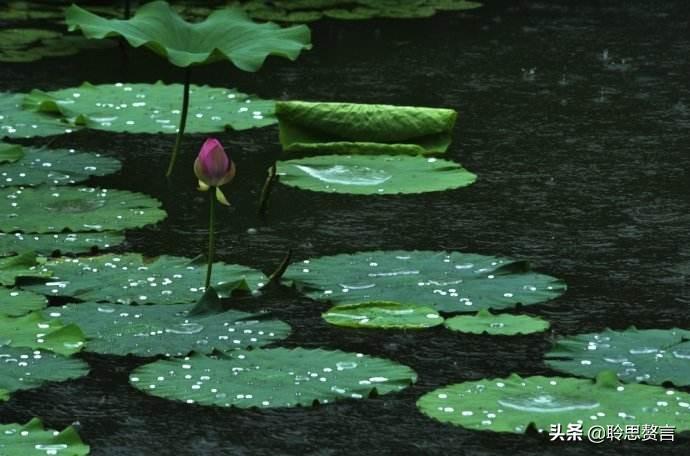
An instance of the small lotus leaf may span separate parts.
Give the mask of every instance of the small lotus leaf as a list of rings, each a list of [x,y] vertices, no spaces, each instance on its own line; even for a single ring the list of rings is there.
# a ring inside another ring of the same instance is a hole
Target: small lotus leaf
[[[63,322],[77,324],[85,333],[87,340],[86,351],[104,354],[150,356],[162,354],[170,356],[183,356],[193,351],[206,353],[252,347],[256,348],[287,337],[291,327],[281,321],[268,319],[265,315],[248,313],[231,310],[197,317],[188,315],[192,305],[161,305],[129,306],[120,304],[80,303],[66,305],[58,309],[52,308],[44,313],[54,315]]]
[[[83,348],[85,338],[81,330],[75,325],[64,325],[58,320],[45,319],[40,312],[34,312],[23,316],[13,318],[0,315],[0,334],[4,344],[13,347],[22,347],[52,351],[59,354],[70,355],[79,351]]]
[[[62,122],[65,126],[82,127],[110,131],[136,133],[176,133],[181,116],[180,101],[184,87],[179,84],[166,85],[159,81],[154,84],[126,84],[120,83],[96,85],[85,83],[78,87],[46,92],[35,90],[23,98],[23,106],[26,111]],[[185,132],[191,133],[203,133],[223,131],[227,129],[242,130],[270,125],[276,122],[274,115],[274,102],[239,92],[233,89],[190,85],[190,103]]]
[[[442,312],[466,312],[489,308],[500,309],[543,302],[557,297],[565,291],[566,287],[563,281],[550,276],[533,272],[527,262],[495,257],[455,252],[433,251],[372,251],[322,257],[291,264],[282,278],[287,282],[292,282],[311,298],[340,304],[376,301],[391,301],[406,304],[430,306]]]
[[[51,274],[46,271],[39,271],[34,267],[38,264],[35,252],[24,252],[18,255],[2,258],[0,258],[0,285],[11,286],[15,284],[16,278],[21,277],[46,278]]]
[[[34,418],[25,425],[14,423],[0,425],[0,453],[4,456],[44,456],[48,455],[71,456],[85,456],[89,454],[90,447],[83,443],[75,429],[71,426],[60,432],[44,428],[43,424],[40,419]]]
[[[95,249],[103,250],[124,242],[124,234],[120,232],[87,232],[81,233],[28,234],[20,233],[0,233],[0,257],[30,250],[46,256],[56,253],[87,253]]]
[[[140,7],[133,18],[127,20],[105,19],[74,5],[67,9],[66,20],[70,30],[81,29],[87,38],[101,38],[120,35],[133,47],[145,46],[154,52],[166,58],[174,65],[184,67],[209,63],[226,59],[242,70],[253,72],[259,70],[268,56],[273,55],[295,60],[302,51],[311,47],[309,28],[303,25],[284,28],[272,23],[255,23],[240,9],[216,9],[204,22],[190,23],[181,18],[166,1],[154,1]]]
[[[33,186],[45,183],[55,185],[66,185],[86,180],[91,176],[102,176],[116,172],[122,167],[118,160],[95,153],[77,152],[73,149],[46,149],[24,148],[23,155],[20,159],[8,164],[0,164],[0,188],[12,186]]]
[[[446,320],[444,324],[448,329],[464,333],[478,334],[501,335],[531,334],[544,331],[550,327],[549,322],[537,317],[532,317],[525,315],[515,315],[505,314],[495,315],[484,309],[479,311],[476,315],[468,316],[457,316]]]
[[[0,189],[0,230],[7,232],[20,231],[27,233],[57,233],[65,230],[78,231],[96,231],[119,230],[140,227],[157,222],[165,218],[166,214],[160,207],[160,201],[146,195],[122,190],[101,189],[84,187],[41,187],[23,189],[11,188]]]
[[[658,426],[674,425],[677,431],[690,430],[690,394],[647,385],[618,385],[612,372],[602,372],[596,383],[588,379],[534,376],[523,378],[515,374],[505,379],[490,379],[461,383],[441,388],[426,394],[418,400],[417,406],[425,414],[439,421],[477,430],[489,430],[499,432],[524,433],[529,425],[533,424],[540,432],[557,430],[560,426],[562,437],[570,424],[581,423],[584,437],[592,427],[603,427],[605,436],[607,426],[630,430],[630,440],[634,434],[640,439],[643,426]],[[628,425],[635,425],[637,430],[632,432]]]
[[[203,294],[204,290],[203,286],[207,265],[184,257],[164,256],[153,258],[144,258],[141,254],[130,253],[121,255],[111,254],[84,258],[48,260],[41,268],[42,272],[54,274],[51,281],[44,284],[26,284],[24,288],[47,295],[60,296],[69,296],[86,301],[101,301],[126,304],[182,304],[196,302]],[[268,280],[261,272],[244,266],[216,262],[213,269],[214,275],[214,287],[221,297],[228,297],[236,290],[252,292],[261,287]]]
[[[366,302],[355,304],[345,304],[334,306],[321,316],[329,323],[339,326],[358,328],[409,329],[419,329],[433,327],[443,323],[443,319],[434,308],[391,302]]]
[[[88,364],[81,360],[67,357],[47,351],[24,348],[16,348],[0,345],[0,388],[9,392],[37,388],[48,382],[58,382],[78,378],[86,375],[89,371]]]
[[[641,330],[633,328],[624,331],[606,330],[600,333],[593,333],[562,337],[558,339],[552,350],[546,354],[546,364],[556,370],[580,376],[594,377],[602,370],[614,370],[622,382],[642,382],[659,385],[665,382],[670,382],[679,386],[690,386],[690,331],[678,329],[662,330],[655,329]]]
[[[40,310],[46,307],[47,303],[47,299],[43,296],[29,291],[17,289],[9,289],[4,287],[0,287],[0,316],[16,317],[21,316],[36,310]]]
[[[196,355],[187,358],[160,361],[137,368],[130,376],[130,382],[136,387],[149,394],[169,399],[220,407],[261,408],[305,406],[347,398],[361,399],[373,393],[384,394],[400,391],[416,381],[416,374],[408,367],[385,359],[338,351],[276,348],[227,352],[223,357],[211,357]]]
[[[367,195],[410,194],[446,190],[468,186],[476,180],[476,175],[466,170],[458,164],[453,162],[434,158],[425,158],[420,156],[356,155],[324,155],[277,162],[277,170],[281,183],[302,189],[322,192]]]

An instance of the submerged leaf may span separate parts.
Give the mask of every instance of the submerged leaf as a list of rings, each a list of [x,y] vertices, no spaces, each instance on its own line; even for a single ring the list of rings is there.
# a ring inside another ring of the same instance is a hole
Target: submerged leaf
[[[77,325],[63,325],[61,321],[47,319],[42,316],[40,312],[34,312],[24,316],[12,318],[0,315],[0,333],[5,345],[12,347],[22,347],[47,350],[64,355],[70,355],[81,350],[85,340],[84,335]]]
[[[43,313],[54,315],[61,321],[78,325],[85,333],[87,340],[86,351],[102,354],[149,356],[159,355],[182,356],[192,352],[211,353],[215,350],[224,351],[251,347],[256,348],[286,338],[290,331],[290,326],[281,321],[267,319],[265,315],[228,310],[197,317],[188,315],[193,305],[161,305],[129,306],[121,304],[87,303],[77,303],[51,309]]]
[[[138,368],[130,375],[130,383],[148,394],[170,399],[219,407],[260,408],[306,406],[348,398],[360,399],[368,396],[374,391],[378,394],[385,394],[402,390],[416,381],[416,374],[409,367],[384,359],[339,351],[277,348],[227,352],[227,356],[216,358],[197,355],[188,358],[158,361]]]
[[[604,428],[618,426],[624,430],[629,425],[637,426],[637,435],[646,426],[659,426],[674,425],[677,432],[690,430],[690,394],[644,385],[615,385],[603,374],[596,383],[586,379],[535,376],[523,378],[515,374],[505,379],[490,379],[461,383],[441,388],[426,394],[419,399],[416,405],[423,413],[437,420],[475,430],[489,430],[499,432],[524,433],[530,424],[534,424],[539,432],[550,431],[552,426],[559,425],[563,434],[572,423],[581,423],[584,437],[592,426],[598,426]]]
[[[84,258],[48,260],[42,267],[40,271],[53,274],[52,281],[45,284],[30,284],[23,287],[32,291],[55,296],[69,296],[86,301],[103,301],[127,304],[179,304],[196,302],[204,293],[203,284],[207,265],[194,262],[188,258],[172,256],[161,256],[148,259],[139,254],[128,253],[126,254],[113,254]],[[244,266],[216,262],[213,267],[215,280],[213,286],[221,297],[228,297],[235,291],[252,292],[261,287],[267,279],[261,272]]]
[[[514,315],[506,314],[494,315],[485,309],[480,311],[475,315],[469,316],[457,316],[446,320],[444,324],[448,329],[464,333],[478,334],[501,335],[529,334],[544,331],[550,327],[549,322],[537,317],[532,317],[525,315]]]
[[[27,233],[58,233],[64,230],[79,231],[102,231],[135,228],[158,222],[166,217],[166,213],[160,208],[160,201],[146,195],[122,190],[102,189],[83,187],[51,187],[41,186],[36,188],[19,189],[13,188],[0,189],[0,230],[7,232],[20,231]]]
[[[0,388],[11,392],[36,388],[47,382],[56,382],[79,378],[86,375],[89,371],[88,364],[81,360],[67,357],[47,351],[24,348],[16,348],[0,345],[0,359],[2,363],[2,370],[0,370]]]
[[[124,234],[120,232],[106,232],[97,233],[90,232],[42,234],[6,233],[0,233],[0,257],[10,255],[29,250],[45,256],[49,256],[56,252],[63,253],[87,253],[95,249],[104,250],[124,242],[125,238]]]
[[[277,171],[282,184],[308,190],[324,192],[365,195],[408,194],[447,190],[468,186],[476,180],[476,175],[466,170],[457,163],[439,159],[416,156],[361,155],[324,155],[277,162]]]
[[[0,287],[0,316],[16,317],[21,316],[36,310],[40,310],[46,307],[47,303],[47,299],[43,296],[29,291],[17,289],[9,289],[4,287]]]
[[[437,326],[443,323],[443,318],[433,309],[428,307],[390,302],[373,301],[356,304],[345,304],[334,306],[321,316],[328,322],[338,326],[361,328],[406,329],[419,329]]]
[[[411,155],[444,153],[449,145],[457,114],[454,110],[430,108],[366,104],[310,102],[294,101],[290,102],[277,102],[276,113],[280,123],[280,140],[285,151],[313,154],[406,154]]]
[[[294,282],[305,294],[314,299],[339,303],[359,303],[373,301],[392,301],[404,304],[425,305],[444,312],[466,312],[489,308],[498,309],[540,303],[560,296],[566,289],[565,283],[559,279],[532,271],[526,262],[502,258],[456,252],[432,251],[372,251],[321,257],[292,264],[284,276],[285,282]]]
[[[60,432],[44,428],[43,424],[40,419],[34,418],[25,425],[14,423],[0,425],[0,453],[4,456],[52,455],[67,456],[85,456],[89,454],[90,447],[82,442],[75,429],[71,426]]]
[[[594,377],[602,370],[614,370],[622,382],[642,382],[659,385],[665,382],[670,382],[679,386],[690,386],[690,331],[680,329],[660,330],[656,329],[642,330],[632,328],[624,331],[615,331],[608,329],[600,333],[593,333],[562,337],[558,339],[552,350],[545,355],[547,365],[556,370],[584,377]]]
[[[273,55],[295,60],[302,51],[311,47],[309,28],[303,25],[284,28],[272,23],[255,23],[239,9],[216,9],[204,22],[190,23],[181,18],[166,1],[154,1],[140,7],[133,18],[127,20],[105,19],[74,5],[67,9],[66,20],[70,30],[80,29],[89,38],[101,38],[120,35],[133,47],[145,46],[154,52],[166,58],[175,66],[186,67],[227,59],[240,69],[253,72],[259,70],[268,56]]]

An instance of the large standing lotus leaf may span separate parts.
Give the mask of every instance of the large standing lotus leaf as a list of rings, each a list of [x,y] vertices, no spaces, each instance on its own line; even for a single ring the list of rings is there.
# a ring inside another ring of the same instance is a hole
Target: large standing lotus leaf
[[[26,95],[21,93],[16,93],[0,92],[0,137],[27,138],[38,136],[47,136],[71,133],[78,128],[67,123],[52,115],[48,115],[22,108]]]
[[[0,187],[19,186],[33,186],[45,183],[55,185],[67,185],[86,180],[91,176],[101,176],[117,172],[121,166],[119,160],[96,153],[77,152],[73,149],[39,149],[26,147],[21,158],[11,163],[0,164]]]
[[[79,351],[83,348],[85,340],[84,333],[74,324],[64,325],[61,321],[43,317],[40,312],[34,312],[27,315],[16,318],[0,316],[0,345],[7,345],[13,347],[22,347],[47,350],[64,355],[70,355]]]
[[[559,279],[532,271],[527,262],[481,255],[456,252],[432,251],[371,251],[322,257],[295,263],[289,266],[284,276],[285,281],[294,283],[311,298],[323,301],[332,301],[339,304],[375,301],[392,301],[404,304],[427,305],[444,312],[469,312],[488,308],[499,309],[538,303],[560,296],[566,289],[565,283]]]
[[[51,255],[56,252],[65,253],[87,253],[95,249],[106,249],[124,242],[124,234],[120,232],[79,232],[77,233],[32,234],[16,233],[0,233],[0,257],[9,255],[29,250],[47,256]]]
[[[311,102],[293,101],[289,102],[277,102],[275,110],[280,123],[280,141],[285,151],[312,154],[406,154],[411,155],[444,153],[449,145],[457,114],[454,110],[433,108],[367,104]]]
[[[168,256],[161,256],[154,258],[144,258],[141,254],[129,253],[124,255],[112,254],[83,258],[49,260],[42,266],[41,271],[54,274],[50,282],[43,284],[30,284],[23,287],[43,294],[57,296],[68,296],[87,301],[102,301],[126,304],[183,304],[195,302],[203,295],[206,264],[182,257]],[[213,269],[214,277],[213,287],[221,297],[229,297],[234,290],[255,291],[268,281],[266,276],[259,271],[243,266],[216,262]]]
[[[130,20],[107,19],[100,17],[74,5],[67,9],[66,20],[70,30],[81,29],[87,38],[101,38],[120,35],[134,47],[145,46],[181,68],[227,59],[240,69],[253,72],[259,70],[268,56],[273,55],[295,60],[302,51],[311,47],[309,28],[303,25],[284,28],[272,23],[254,23],[241,9],[221,9],[214,11],[204,22],[190,23],[181,18],[167,2],[155,1],[140,7]]]
[[[0,285],[9,286],[13,286],[18,277],[46,278],[51,274],[46,271],[38,271],[35,266],[38,264],[35,252],[24,252],[20,254],[4,258],[0,258]]]
[[[408,367],[385,359],[338,351],[298,348],[294,349],[276,348],[227,352],[226,356],[216,358],[197,355],[182,359],[160,361],[140,367],[131,374],[130,381],[134,386],[149,394],[170,399],[220,407],[259,408],[310,406],[316,403],[327,403],[338,399],[351,398],[360,399],[368,396],[375,390],[379,395],[400,391],[416,381],[416,374]]]
[[[84,376],[89,372],[88,364],[81,360],[67,357],[47,351],[24,348],[16,348],[5,346],[0,346],[0,388],[10,392],[35,388],[52,381],[63,381]]]
[[[58,309],[52,308],[44,313],[54,315],[62,321],[77,324],[83,331],[87,338],[86,351],[104,354],[150,356],[162,354],[170,356],[183,356],[193,351],[211,354],[215,350],[224,351],[251,347],[256,348],[287,337],[291,327],[282,321],[269,319],[265,315],[248,313],[232,310],[201,316],[188,316],[191,305],[161,305],[129,306],[121,304],[80,303],[66,305]]]
[[[89,454],[90,447],[83,443],[75,429],[71,426],[60,432],[44,428],[43,424],[40,419],[35,418],[24,425],[14,423],[0,425],[0,453],[4,456],[44,456],[48,455],[71,456],[85,456]]]
[[[332,307],[321,316],[329,323],[338,326],[357,328],[409,329],[421,329],[436,326],[443,323],[443,319],[436,310],[429,307],[405,304],[394,302],[382,302],[368,302],[353,304],[343,304]]]
[[[483,309],[475,315],[469,316],[457,316],[446,320],[444,324],[448,329],[464,333],[478,334],[501,335],[529,334],[544,331],[550,327],[549,322],[540,318],[523,315],[515,315],[505,314],[495,315],[490,313],[487,309]]]
[[[41,186],[34,188],[10,188],[0,189],[0,230],[7,232],[20,231],[27,233],[58,233],[64,230],[79,231],[103,231],[136,228],[158,222],[165,218],[166,214],[160,207],[160,201],[143,194],[120,190],[90,188],[86,187],[49,187]]]
[[[71,36],[51,30],[34,28],[8,28],[0,31],[0,62],[31,62],[47,57],[53,57],[73,55],[84,49],[95,49],[114,46],[116,44],[111,40],[89,40],[79,36]]]
[[[595,382],[588,379],[534,376],[525,378],[515,375],[502,379],[490,379],[461,383],[441,388],[426,394],[418,400],[417,405],[422,412],[439,421],[477,430],[488,430],[500,432],[523,433],[531,423],[541,432],[550,431],[552,425],[560,425],[563,434],[571,423],[581,423],[585,437],[592,426],[599,426],[606,430],[608,426],[620,426],[624,431],[627,425],[638,425],[637,434],[646,425],[664,426],[673,425],[677,431],[690,430],[690,394],[647,385],[618,385],[612,372],[604,371]]]
[[[476,180],[476,175],[466,170],[457,163],[440,159],[401,155],[396,156],[382,155],[323,155],[277,162],[277,170],[281,183],[302,189],[322,192],[367,195],[410,194],[446,190],[468,186]]]
[[[0,287],[0,316],[17,317],[34,311],[43,309],[47,304],[47,299],[42,295],[24,290]]]
[[[665,382],[670,382],[679,386],[690,386],[690,331],[678,329],[660,330],[655,329],[643,330],[632,328],[624,331],[607,330],[603,332],[563,337],[558,340],[552,350],[546,354],[546,364],[557,370],[579,376],[594,377],[602,370],[613,370],[623,382],[642,382],[659,385]]]
[[[180,116],[180,95],[183,91],[182,86],[178,84],[165,85],[160,81],[154,84],[125,84],[121,83],[97,85],[85,83],[78,87],[48,92],[34,90],[23,99],[23,108],[29,112],[61,120],[67,125],[119,132],[140,133],[177,133]],[[202,133],[223,131],[227,129],[242,130],[275,124],[274,102],[239,92],[233,89],[191,85],[190,90],[190,104],[185,132]]]

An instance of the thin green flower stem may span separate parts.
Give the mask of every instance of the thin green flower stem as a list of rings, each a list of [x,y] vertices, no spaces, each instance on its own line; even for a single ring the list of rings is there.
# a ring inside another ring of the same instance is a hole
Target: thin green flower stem
[[[209,196],[210,209],[209,210],[209,232],[208,255],[207,261],[208,261],[207,271],[205,283],[205,288],[207,291],[211,283],[212,267],[214,259],[215,241],[214,237],[215,215],[215,188],[211,187],[208,192]]]
[[[190,66],[185,69],[185,77],[183,97],[183,102],[181,116],[175,144],[172,153],[168,168],[166,173],[166,177],[170,177],[172,173],[185,130],[189,103],[189,93],[191,74]]]

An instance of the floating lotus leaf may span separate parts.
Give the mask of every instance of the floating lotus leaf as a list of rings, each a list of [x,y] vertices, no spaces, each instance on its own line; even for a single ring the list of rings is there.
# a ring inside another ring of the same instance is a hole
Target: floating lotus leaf
[[[154,84],[125,84],[121,83],[97,85],[85,83],[78,87],[48,92],[34,90],[22,100],[24,109],[35,114],[62,121],[64,125],[120,132],[139,133],[176,133],[181,115],[180,102],[183,86],[179,84],[166,85],[159,81]],[[227,129],[241,130],[275,124],[274,101],[265,100],[230,89],[191,85],[190,90],[190,104],[185,132],[202,133],[223,131]]]
[[[0,142],[0,164],[11,163],[15,162],[20,159],[24,156],[23,148],[19,145],[11,144]]]
[[[130,381],[134,386],[149,394],[169,399],[220,407],[259,408],[310,406],[316,403],[324,404],[338,399],[351,398],[360,399],[372,393],[383,394],[400,391],[416,381],[416,374],[408,367],[385,359],[338,351],[278,348],[228,352],[222,357],[208,357],[201,355],[180,359],[158,361],[138,368],[131,374]]]
[[[44,271],[39,271],[34,267],[38,264],[35,252],[25,252],[15,256],[0,258],[0,285],[10,286],[14,285],[17,277],[26,277],[41,278],[48,277],[51,273]]]
[[[491,314],[488,310],[484,309],[479,311],[476,315],[468,316],[457,316],[446,320],[444,324],[448,329],[464,333],[498,335],[530,334],[544,331],[550,327],[549,322],[537,317],[532,317],[525,315],[517,315],[503,314],[497,315]]]
[[[0,287],[0,316],[17,317],[31,312],[36,310],[40,310],[46,307],[47,303],[47,299],[42,295],[34,293],[29,291],[17,289],[9,289],[4,287]]]
[[[85,340],[84,335],[77,325],[64,325],[58,320],[45,319],[40,312],[34,312],[27,315],[13,318],[0,315],[0,334],[1,342],[11,347],[22,347],[52,351],[59,354],[70,355],[81,350]]]
[[[450,161],[418,156],[358,155],[324,155],[277,162],[277,171],[282,184],[307,190],[323,192],[365,195],[407,194],[446,190],[468,186],[476,180],[476,175],[466,170],[460,165]]]
[[[321,316],[328,322],[338,326],[361,328],[406,329],[419,329],[433,327],[443,323],[443,319],[436,310],[429,307],[381,301],[377,302],[367,302],[355,304],[346,304],[334,306]]]
[[[89,454],[90,447],[83,443],[75,429],[70,426],[61,432],[45,429],[40,419],[35,418],[24,425],[15,423],[0,425],[0,453],[4,456],[44,456],[48,455],[71,456],[84,456]]]
[[[51,308],[50,313],[62,321],[77,324],[84,332],[87,338],[86,351],[104,354],[150,356],[164,354],[171,356],[183,356],[193,351],[207,353],[252,347],[256,348],[287,337],[291,327],[282,321],[268,319],[265,315],[248,313],[231,310],[202,316],[189,316],[188,313],[193,305],[162,305],[128,306],[119,304],[80,303],[66,305],[58,309]]]
[[[321,257],[292,264],[285,273],[284,280],[288,282],[292,281],[311,298],[340,304],[376,301],[392,301],[406,304],[430,306],[442,312],[466,312],[489,308],[500,309],[543,302],[560,296],[566,289],[565,282],[550,276],[533,272],[527,262],[495,257],[455,252],[433,251],[372,251]]]
[[[66,10],[66,21],[71,31],[79,29],[89,38],[101,38],[120,35],[133,47],[145,46],[154,52],[168,59],[172,64],[182,67],[204,64],[227,59],[240,69],[253,72],[259,70],[268,56],[273,55],[295,60],[302,51],[311,47],[309,28],[303,25],[284,28],[272,23],[255,23],[240,9],[220,9],[213,12],[205,21],[197,23],[186,22],[165,1],[154,1],[140,7],[133,18],[127,20],[105,19],[73,5]]]
[[[690,386],[690,331],[678,329],[662,330],[639,330],[632,328],[624,331],[615,331],[608,329],[600,333],[591,333],[559,338],[551,351],[546,354],[546,364],[557,370],[584,377],[594,377],[603,369],[615,371],[622,382],[642,382],[659,385],[665,382],[670,382],[679,386]]]
[[[96,248],[102,250],[123,243],[125,238],[123,233],[117,232],[103,232],[99,233],[88,232],[84,233],[29,234],[19,233],[0,233],[0,257],[29,250],[48,256],[56,252],[65,253],[87,253]]]
[[[22,107],[26,94],[14,93],[0,92],[0,137],[27,138],[38,136],[45,136],[56,135],[74,132],[78,128],[61,121],[57,117],[36,112],[24,109]]]
[[[114,42],[110,40],[87,40],[80,36],[70,36],[51,30],[32,28],[13,28],[0,30],[0,62],[31,62],[47,57],[53,57],[73,55],[84,49],[95,49],[114,46]]]
[[[66,185],[86,180],[91,176],[101,176],[117,172],[121,166],[120,162],[113,158],[103,156],[97,153],[89,153],[77,152],[73,149],[46,149],[24,148],[23,157],[9,164],[0,164],[0,188],[11,186],[33,186],[41,184]]]
[[[0,388],[12,392],[40,387],[46,382],[55,382],[78,378],[86,375],[89,371],[88,364],[81,360],[67,357],[46,351],[26,348],[16,348],[0,345]]]
[[[457,115],[455,110],[431,108],[368,104],[311,102],[293,101],[276,103],[276,114],[280,123],[280,141],[285,151],[312,154],[405,154],[410,155],[444,153],[452,140],[451,136]]]
[[[591,426],[603,426],[605,435],[607,426],[617,426],[638,425],[638,434],[644,425],[675,426],[677,432],[690,430],[690,394],[647,385],[618,385],[612,372],[603,372],[596,383],[588,379],[582,379],[538,376],[523,378],[515,374],[505,379],[491,379],[461,383],[441,388],[426,394],[418,400],[417,405],[422,412],[439,421],[477,430],[488,430],[500,432],[523,433],[533,423],[540,432],[551,431],[551,426],[560,424],[563,434],[571,423],[582,423],[585,439]]]
[[[165,218],[166,214],[160,207],[160,201],[143,194],[120,190],[90,188],[86,187],[42,187],[24,189],[10,188],[0,189],[0,230],[7,232],[20,231],[27,233],[56,233],[65,230],[78,231],[102,231],[135,228],[158,222]]]
[[[129,253],[124,255],[112,254],[84,258],[48,260],[42,267],[41,272],[54,274],[50,281],[44,284],[30,284],[23,287],[43,294],[57,296],[69,296],[86,301],[103,301],[127,304],[181,304],[195,302],[203,295],[204,290],[203,285],[206,272],[206,262],[199,263],[188,258],[171,256],[161,256],[154,258],[144,258],[141,254]],[[213,267],[214,277],[213,286],[221,297],[229,297],[234,290],[255,291],[268,280],[261,272],[244,266],[216,262]]]
[[[64,16],[64,5],[58,4],[47,4],[44,2],[38,2],[27,0],[11,0],[4,3],[0,8],[0,20],[9,21],[22,21],[33,20],[58,19]]]

